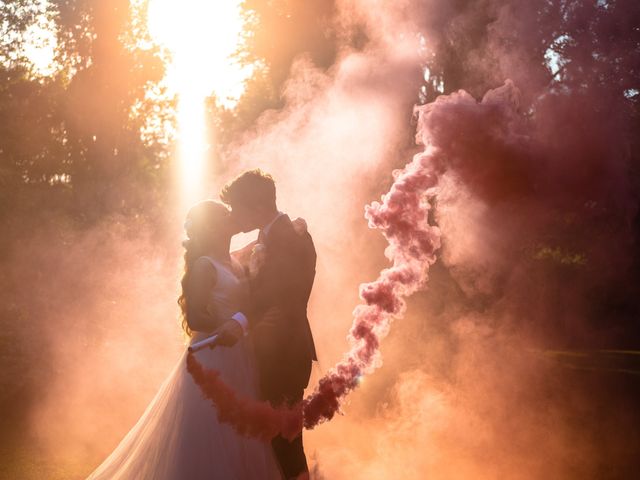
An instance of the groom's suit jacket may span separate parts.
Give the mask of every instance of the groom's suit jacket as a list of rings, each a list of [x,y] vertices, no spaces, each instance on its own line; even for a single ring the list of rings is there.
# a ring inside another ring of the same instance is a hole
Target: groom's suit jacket
[[[260,375],[261,390],[264,398],[277,403],[286,399],[292,400],[301,395],[308,383],[312,360],[317,360],[314,343],[307,315],[307,305],[315,276],[316,254],[312,239],[308,232],[301,234],[296,232],[288,215],[280,215],[271,226],[268,233],[258,240],[264,243],[266,251],[264,262],[251,284],[251,304],[249,319],[251,326]],[[274,307],[278,310],[278,315],[266,314]]]

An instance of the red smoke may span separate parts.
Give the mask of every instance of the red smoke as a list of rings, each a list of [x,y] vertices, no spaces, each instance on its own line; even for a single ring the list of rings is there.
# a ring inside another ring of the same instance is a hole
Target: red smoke
[[[338,411],[341,399],[357,386],[361,377],[380,365],[378,359],[380,341],[388,332],[392,319],[403,314],[405,306],[404,299],[426,285],[429,268],[436,260],[435,253],[440,246],[440,234],[438,228],[429,224],[429,213],[431,206],[428,197],[436,194],[437,176],[433,170],[432,151],[427,148],[424,152],[415,156],[405,168],[394,172],[395,180],[389,192],[382,197],[382,202],[375,202],[366,208],[365,214],[371,228],[380,229],[389,243],[384,255],[392,261],[392,267],[383,270],[376,281],[361,286],[360,295],[366,304],[357,306],[354,312],[354,320],[349,336],[352,347],[344,359],[322,379],[313,394],[304,401],[304,426],[309,429],[332,417]]]

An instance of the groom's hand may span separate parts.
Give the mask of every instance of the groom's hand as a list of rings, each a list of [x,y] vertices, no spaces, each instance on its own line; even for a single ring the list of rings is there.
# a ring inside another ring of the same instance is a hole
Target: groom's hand
[[[242,327],[238,321],[231,319],[221,325],[213,334],[218,335],[218,339],[216,340],[215,345],[232,346],[236,344],[239,339],[243,336],[243,331]]]

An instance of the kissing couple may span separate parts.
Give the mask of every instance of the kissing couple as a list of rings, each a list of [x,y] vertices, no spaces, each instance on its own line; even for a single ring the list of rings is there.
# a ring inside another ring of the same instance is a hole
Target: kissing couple
[[[204,348],[195,355],[205,368],[218,370],[222,380],[240,395],[269,402],[273,406],[292,405],[301,401],[310,376],[312,361],[317,360],[314,343],[307,315],[307,305],[315,276],[316,254],[312,239],[302,219],[292,220],[277,208],[275,183],[271,176],[257,169],[244,172],[222,188],[220,195],[221,201],[205,200],[190,208],[185,223],[185,266],[181,294],[178,300],[182,313],[182,325],[191,345],[217,333],[216,348]],[[89,476],[89,480],[254,480],[309,479],[309,474],[301,434],[292,441],[277,435],[270,443],[241,436],[231,426],[218,422],[216,410],[204,396],[186,369],[186,349],[180,360],[136,424],[103,463]],[[237,252],[230,253],[230,240],[234,234],[259,229],[258,239]]]

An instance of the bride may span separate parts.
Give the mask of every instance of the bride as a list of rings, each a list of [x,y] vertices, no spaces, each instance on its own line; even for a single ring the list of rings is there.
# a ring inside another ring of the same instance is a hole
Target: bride
[[[203,396],[186,369],[186,351],[136,424],[106,460],[89,476],[88,480],[108,479],[155,480],[225,480],[282,479],[270,444],[240,436],[229,426],[218,422],[215,408]],[[242,274],[242,268],[231,259],[229,252],[230,237],[238,231],[232,223],[228,209],[223,204],[210,200],[195,204],[188,213],[185,228],[188,239],[185,243],[185,272],[182,281],[182,293],[178,301],[182,311],[182,324],[192,343],[205,337],[234,313],[239,311],[248,298],[248,288]],[[200,363],[205,367],[219,371],[223,380],[239,394],[257,398],[257,375],[249,337],[245,337],[234,346],[202,350],[196,354]]]

